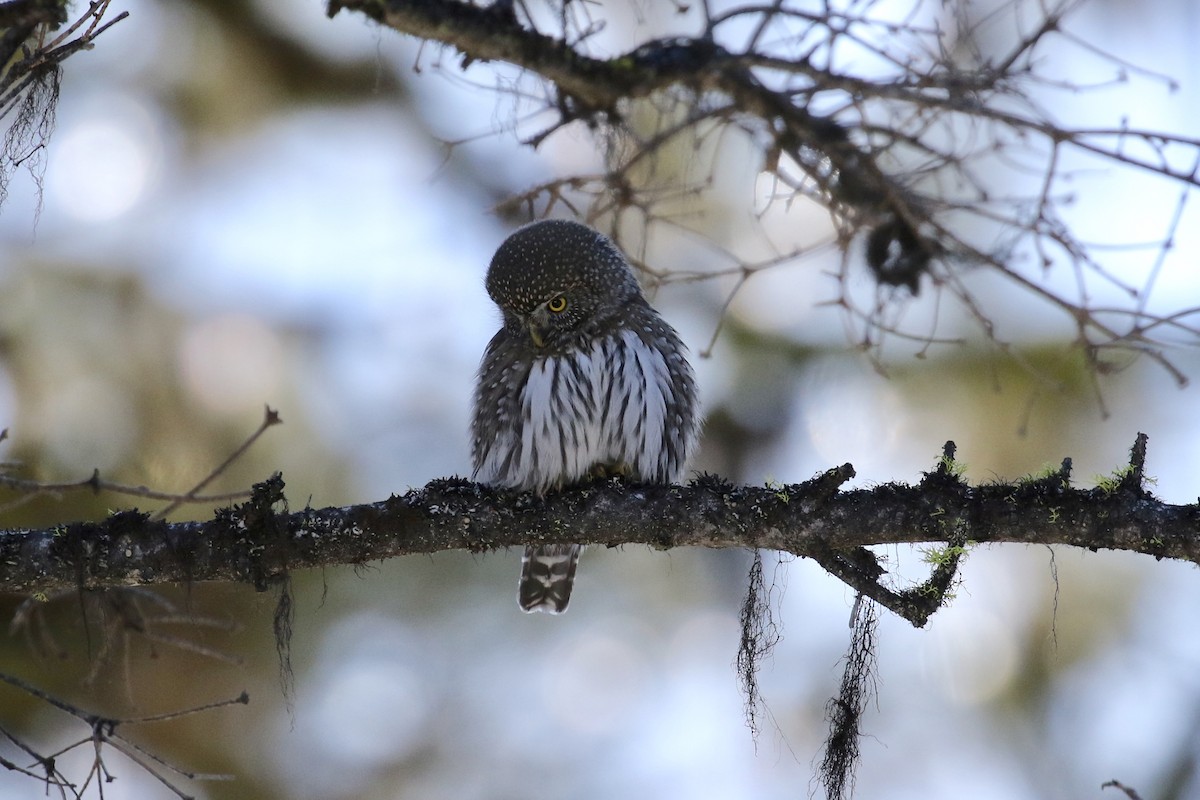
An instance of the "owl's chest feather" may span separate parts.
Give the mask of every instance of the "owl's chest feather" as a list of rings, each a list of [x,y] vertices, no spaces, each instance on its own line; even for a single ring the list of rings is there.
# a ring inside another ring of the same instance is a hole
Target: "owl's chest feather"
[[[490,441],[477,442],[476,461],[478,479],[503,486],[542,491],[577,481],[588,475],[597,464],[626,464],[635,480],[667,482],[677,477],[690,433],[690,414],[680,414],[680,393],[690,390],[691,373],[681,355],[671,364],[672,354],[648,346],[634,331],[624,330],[596,340],[590,348],[534,359],[524,384],[509,387],[509,412]]]

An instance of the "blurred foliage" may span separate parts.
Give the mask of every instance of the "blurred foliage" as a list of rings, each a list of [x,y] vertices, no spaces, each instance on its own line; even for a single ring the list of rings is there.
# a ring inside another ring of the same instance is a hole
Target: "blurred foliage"
[[[0,348],[17,415],[8,421],[11,444],[4,454],[11,474],[48,483],[82,480],[98,469],[106,480],[184,493],[225,459],[254,428],[263,408],[256,403],[236,414],[217,413],[191,395],[181,374],[181,348],[190,320],[147,294],[137,277],[116,269],[109,271],[48,264],[33,264],[0,277]],[[156,510],[165,504],[81,490],[39,498],[4,513],[7,525],[43,525],[102,516],[112,509],[142,504],[144,510]],[[245,457],[232,465],[210,491],[242,489],[278,469],[285,450],[269,436]],[[308,468],[298,477],[300,491],[316,478],[332,500],[338,494],[336,472]],[[185,508],[178,516],[209,516],[212,508]],[[306,422],[293,417],[290,439],[300,438]],[[288,388],[281,386],[282,395],[263,401],[288,405]],[[312,466],[330,462],[327,455]],[[1,502],[17,500],[9,494]]]

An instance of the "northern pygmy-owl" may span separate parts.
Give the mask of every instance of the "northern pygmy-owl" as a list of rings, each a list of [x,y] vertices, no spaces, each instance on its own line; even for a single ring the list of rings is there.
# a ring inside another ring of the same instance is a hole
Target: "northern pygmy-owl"
[[[485,288],[503,314],[503,325],[487,346],[477,378],[472,426],[474,478],[489,485],[545,493],[593,476],[623,474],[638,482],[668,483],[678,480],[698,438],[699,418],[695,380],[679,335],[646,301],[626,259],[608,238],[579,223],[548,219],[525,226],[503,242],[490,263]],[[518,600],[522,610],[560,613],[567,608],[581,545],[557,544],[525,548]]]

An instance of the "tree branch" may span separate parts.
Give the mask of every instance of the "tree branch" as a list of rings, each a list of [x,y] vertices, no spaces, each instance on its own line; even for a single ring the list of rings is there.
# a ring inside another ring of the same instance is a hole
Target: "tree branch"
[[[280,475],[257,485],[249,502],[219,511],[210,521],[177,523],[154,521],[139,511],[122,511],[101,522],[76,523],[47,530],[0,531],[0,591],[29,593],[163,583],[218,580],[246,582],[264,590],[296,568],[356,564],[403,555],[454,550],[481,552],[524,544],[566,541],[608,546],[644,544],[656,547],[767,548],[812,558],[848,584],[920,626],[940,604],[961,548],[969,544],[1010,542],[1124,550],[1200,563],[1200,505],[1167,505],[1146,492],[1140,482],[1145,443],[1140,435],[1130,465],[1094,489],[1069,486],[1069,459],[1052,475],[972,487],[957,477],[951,444],[936,467],[917,485],[890,483],[869,489],[839,490],[855,471],[846,464],[804,483],[766,487],[734,486],[706,475],[686,486],[648,486],[609,481],[544,496],[495,490],[458,478],[442,479],[374,504],[287,512]],[[898,590],[883,583],[884,571],[866,545],[945,542],[952,553],[921,586]]]
[[[400,2],[385,0],[330,0],[327,13],[331,18],[343,9],[357,11],[386,26],[421,39],[452,45],[462,53],[464,66],[473,61],[502,61],[529,69],[552,81],[560,91],[593,110],[614,110],[620,99],[640,97],[677,81],[682,74],[665,72],[649,81],[644,70],[634,69],[632,59],[600,60],[581,54],[565,41],[522,26],[514,14],[500,2],[488,7],[479,7],[463,2],[447,2],[436,0],[407,0]]]
[[[953,298],[987,340],[1011,350],[961,274],[983,265],[1060,310],[1094,376],[1108,370],[1108,352],[1142,354],[1162,366],[1181,386],[1187,379],[1167,349],[1175,338],[1200,336],[1200,307],[1179,305],[1162,315],[1147,313],[1144,298],[1172,247],[1178,220],[1144,250],[1151,263],[1144,287],[1127,286],[1093,252],[1103,244],[1085,241],[1064,224],[1062,210],[1075,193],[1073,172],[1094,161],[1173,182],[1185,200],[1200,184],[1200,138],[1118,124],[1090,128],[1061,126],[1043,105],[1043,96],[1095,88],[1070,84],[1044,70],[1035,54],[1051,46],[1078,47],[1107,61],[1119,83],[1130,70],[1126,63],[1065,32],[1062,22],[1079,4],[1009,3],[1016,40],[992,56],[973,49],[975,37],[990,38],[999,22],[962,13],[953,32],[932,21],[925,25],[923,0],[911,0],[910,16],[900,24],[873,3],[827,3],[818,14],[778,3],[741,6],[705,19],[701,31],[681,6],[675,27],[681,34],[643,41],[605,58],[590,54],[589,39],[604,23],[598,8],[576,15],[579,4],[559,3],[557,22],[508,0],[327,0],[330,17],[345,8],[408,35],[458,51],[463,68],[476,61],[506,63],[542,80],[552,121],[522,141],[535,147],[556,131],[581,120],[602,140],[606,172],[599,181],[574,174],[518,196],[532,210],[539,198],[547,209],[561,201],[574,209],[590,196],[589,220],[636,209],[648,225],[678,212],[640,168],[657,160],[674,164],[673,146],[697,153],[706,137],[732,131],[762,154],[762,173],[772,175],[781,201],[808,197],[828,210],[834,239],[843,252],[837,299],[865,350],[878,358],[887,334],[936,344],[942,337],[902,324],[892,312],[908,297],[930,289]],[[1126,307],[1095,308],[1089,281],[1108,283],[1131,298]],[[878,292],[851,291],[850,266],[864,260]],[[1012,163],[1045,174],[1040,186],[1013,186]],[[1045,277],[1054,266],[1074,272],[1078,292],[1065,292]],[[671,188],[694,195],[705,182]],[[799,261],[800,251],[776,260],[780,264]],[[752,272],[743,258],[735,257],[745,278]],[[687,169],[705,169],[693,158]],[[746,43],[747,25],[757,30]]]

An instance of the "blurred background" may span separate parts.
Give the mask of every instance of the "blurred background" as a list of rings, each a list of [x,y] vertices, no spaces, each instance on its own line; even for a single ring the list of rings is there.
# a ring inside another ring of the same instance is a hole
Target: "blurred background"
[[[530,186],[604,163],[587,131],[566,130],[530,150],[522,103],[494,89],[519,79],[501,66],[471,64],[344,12],[330,21],[317,0],[113,0],[131,15],[68,61],[42,188],[18,171],[0,218],[0,426],[10,429],[0,454],[22,476],[51,482],[103,476],[178,492],[192,487],[257,427],[267,403],[284,418],[212,488],[233,491],[282,470],[292,508],[370,502],[470,468],[466,433],[473,373],[498,320],[481,284],[492,251],[525,216],[495,208]],[[808,562],[768,560],[767,574],[784,636],[760,676],[769,717],[757,742],[746,728],[733,663],[749,553],[626,550],[586,552],[569,614],[522,616],[514,604],[519,553],[450,553],[295,576],[294,709],[285,704],[270,625],[276,597],[239,586],[193,585],[114,601],[53,598],[0,641],[0,670],[112,717],[142,717],[250,692],[251,704],[124,728],[120,731],[184,771],[233,775],[220,782],[177,780],[187,793],[206,798],[792,798],[809,794],[825,731],[824,703],[837,692],[853,593]],[[1200,353],[1186,340],[1170,356],[1194,381],[1183,388],[1145,359],[1094,381],[1068,346],[1072,325],[983,271],[963,278],[1022,356],[1016,361],[983,344],[928,351],[896,341],[870,359],[854,346],[861,332],[830,304],[839,292],[829,219],[812,204],[771,202],[759,155],[734,138],[677,170],[715,176],[704,192],[679,202],[688,223],[734,253],[755,254],[748,227],[814,248],[812,256],[752,276],[722,314],[735,277],[653,286],[653,300],[693,349],[709,423],[695,467],[748,483],[800,481],[848,460],[860,485],[919,480],[952,438],[973,482],[1015,478],[1072,457],[1079,485],[1122,466],[1138,431],[1150,435],[1148,470],[1166,502],[1196,501]],[[1147,798],[1200,798],[1200,641],[1193,622],[1200,586],[1194,566],[1120,554],[1006,546],[972,550],[955,601],[920,632],[885,614],[879,627],[879,695],[868,711],[856,798],[1117,798],[1100,784],[1115,777]],[[1092,0],[1069,27],[1086,41],[1180,80],[1178,92],[1149,80],[1054,100],[1062,122],[1194,132],[1200,128],[1200,10],[1188,0]],[[1180,188],[1109,168],[1076,175],[1077,200],[1064,221],[1121,242],[1161,240]],[[11,688],[0,687],[0,726],[47,754],[87,737],[86,728]],[[1188,208],[1149,307],[1180,308],[1200,304],[1195,216]],[[619,4],[592,48],[615,53],[681,28],[673,5]],[[6,509],[0,526],[47,525],[146,502],[83,492]],[[622,240],[659,271],[720,272],[730,265],[669,230],[640,243],[633,230]],[[173,797],[145,771],[110,751],[105,798]],[[886,548],[889,566],[906,579],[922,577],[921,550]],[[43,798],[41,784],[4,770],[0,797]],[[61,757],[60,768],[82,781],[94,756],[88,744]],[[939,313],[928,291],[897,306],[913,322]],[[1154,265],[1153,250],[1118,263],[1136,285]],[[1078,49],[1044,54],[1067,71],[1092,68]],[[943,331],[977,341],[971,322],[946,316]],[[933,25],[956,4],[929,4],[918,19]],[[852,291],[875,291],[865,270],[851,271]],[[0,600],[6,620],[22,599]]]

